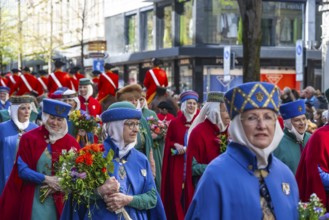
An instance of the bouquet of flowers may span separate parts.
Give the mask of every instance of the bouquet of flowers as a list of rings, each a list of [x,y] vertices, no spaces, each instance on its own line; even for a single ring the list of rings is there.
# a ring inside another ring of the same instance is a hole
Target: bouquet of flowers
[[[153,117],[154,116],[150,116],[146,118],[152,132],[158,135],[162,135],[164,136],[167,132],[168,126],[166,122],[164,121],[159,120]]]
[[[299,202],[298,208],[299,214],[299,219],[302,220],[318,220],[320,216],[323,216],[326,211],[326,210],[320,200],[314,192],[310,197],[309,202],[302,203],[304,202]]]
[[[224,153],[226,150],[228,140],[227,142],[227,136],[224,134],[220,134],[216,137],[218,137],[218,140],[220,149],[220,153]]]
[[[87,132],[93,132],[94,130],[97,126],[97,122],[95,118],[91,116],[84,112],[83,114],[80,110],[75,110],[69,115],[69,119],[73,122],[73,124],[77,130],[82,129],[86,131]]]
[[[64,198],[67,199],[70,194],[74,202],[86,204],[86,205],[89,210],[92,200],[96,201],[96,194],[95,190],[105,182],[110,177],[109,174],[114,172],[114,164],[112,160],[114,155],[113,149],[110,151],[105,158],[103,157],[104,149],[103,145],[99,144],[92,144],[78,150],[74,148],[68,151],[63,151],[59,159],[57,176],[59,177],[59,183],[64,194]],[[90,209],[88,215],[91,217]]]

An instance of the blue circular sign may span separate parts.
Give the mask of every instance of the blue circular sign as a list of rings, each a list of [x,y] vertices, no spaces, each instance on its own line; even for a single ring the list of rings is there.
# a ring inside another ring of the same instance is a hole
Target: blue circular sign
[[[296,51],[297,55],[301,55],[302,51],[302,49],[301,45],[297,45]]]
[[[224,58],[227,59],[229,58],[229,51],[225,51]]]

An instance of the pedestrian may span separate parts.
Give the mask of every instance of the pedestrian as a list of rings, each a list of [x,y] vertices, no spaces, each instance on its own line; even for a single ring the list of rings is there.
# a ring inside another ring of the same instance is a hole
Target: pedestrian
[[[185,189],[185,209],[187,210],[190,203],[193,197],[195,189],[200,178],[211,161],[221,154],[225,152],[228,141],[228,135],[227,130],[230,120],[224,101],[224,94],[220,92],[209,92],[207,95],[207,100],[205,104],[201,109],[199,114],[193,122],[188,132],[188,143],[186,155],[187,155]]]
[[[55,220],[60,218],[63,206],[63,196],[60,191],[59,180],[54,174],[56,170],[54,166],[58,160],[62,150],[69,150],[73,147],[79,149],[80,147],[73,137],[68,134],[66,118],[71,106],[56,100],[44,99],[43,104],[42,117],[43,125],[22,135],[20,141],[15,164],[4,190],[0,198],[0,208],[1,218],[6,219],[40,219]],[[49,190],[49,194],[44,201],[40,198],[41,192],[41,187],[47,187]]]
[[[104,158],[111,149],[115,152],[113,160],[115,172],[112,177],[96,190],[99,196],[95,204],[91,204],[92,218],[98,220],[109,219],[126,219],[120,211],[123,207],[131,219],[151,219],[149,220],[157,219],[161,220],[165,218],[162,202],[157,192],[150,166],[146,156],[134,148],[137,141],[137,137],[140,127],[140,120],[142,116],[141,112],[136,109],[134,105],[126,101],[113,103],[101,116],[104,125],[106,137],[103,144],[105,149]],[[63,213],[62,220],[71,219],[89,219],[87,208],[84,204],[76,205],[67,202],[65,212]]]
[[[9,96],[10,88],[5,86],[0,86],[0,110],[8,110],[11,104],[11,102],[9,100]]]
[[[37,127],[37,125],[29,121],[30,116],[31,112],[31,102],[33,102],[33,97],[27,96],[13,96],[9,99],[12,104],[10,107],[10,120],[0,123],[0,186],[0,196],[2,192],[9,177],[13,167],[15,161],[19,143],[21,137],[24,133],[33,129]]]
[[[214,219],[218,220],[235,219],[257,219],[298,220],[298,187],[294,176],[287,166],[271,154],[278,145],[283,135],[282,130],[277,120],[277,115],[279,110],[280,96],[280,92],[278,87],[272,84],[263,82],[248,82],[235,87],[226,92],[224,96],[227,109],[231,118],[231,122],[228,130],[231,141],[228,145],[226,152],[215,159],[208,165],[199,182],[191,204],[189,208],[185,219]]]
[[[186,173],[185,167],[186,161],[186,155],[185,155],[187,143],[187,132],[199,112],[197,107],[198,95],[195,91],[191,90],[184,92],[180,95],[181,109],[181,113],[174,119],[170,122],[165,140],[165,145],[162,171],[161,194],[162,200],[164,204],[166,215],[168,220],[180,220],[184,219],[184,204],[185,206],[184,200],[185,196],[184,193],[184,185]]]
[[[280,105],[280,113],[284,121],[284,135],[278,146],[274,152],[274,155],[289,167],[295,175],[299,163],[302,152],[305,146],[311,135],[311,134],[307,132],[307,128],[308,124],[306,116],[305,104],[304,100],[297,100]]]
[[[152,58],[152,63],[153,67],[149,70],[146,72],[143,84],[147,90],[146,95],[146,99],[148,104],[150,104],[154,98],[156,94],[157,87],[167,87],[168,85],[168,80],[167,75],[164,69],[160,68],[160,66],[162,63],[161,59],[156,58]]]
[[[328,178],[325,177],[325,173],[329,173],[329,125],[327,124],[320,128],[315,131],[311,136],[306,145],[301,157],[296,174],[296,178],[298,183],[299,191],[301,200],[305,202],[309,200],[311,194],[314,193],[319,197],[322,203],[323,203],[327,210],[329,210],[329,201],[328,194],[329,190]],[[327,89],[325,93],[327,100],[329,97],[329,89]]]
[[[70,88],[71,86],[70,82],[70,77],[68,73],[63,71],[62,69],[65,64],[65,63],[59,60],[56,60],[54,63],[55,68],[54,72],[49,75],[48,80],[48,94],[51,94],[61,87],[65,87]]]
[[[90,115],[96,118],[97,117],[102,113],[102,107],[98,100],[92,97],[93,91],[92,83],[90,79],[86,78],[83,78],[79,80],[79,92],[78,90],[80,103],[81,104],[80,108],[85,111]]]
[[[105,63],[104,68],[105,73],[101,73],[99,77],[98,90],[98,94],[97,99],[101,104],[103,109],[107,109],[107,107],[111,104],[115,102],[115,99],[116,93],[119,88],[119,75],[114,73],[114,72],[110,70],[114,68],[114,66],[109,63]]]

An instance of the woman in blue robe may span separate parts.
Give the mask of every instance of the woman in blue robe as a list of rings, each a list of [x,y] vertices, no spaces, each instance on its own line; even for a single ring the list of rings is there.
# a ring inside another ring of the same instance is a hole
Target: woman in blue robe
[[[11,120],[0,123],[0,194],[1,194],[8,179],[12,170],[15,161],[18,148],[19,141],[22,134],[37,127],[37,125],[28,121],[31,113],[31,102],[33,102],[33,97],[27,96],[14,96],[9,99],[13,103],[10,107],[10,112]]]
[[[94,190],[98,193],[98,197],[90,207],[92,219],[100,220],[105,219],[111,220],[112,219],[165,219],[165,215],[162,203],[156,189],[149,163],[145,155],[134,148],[137,140],[137,136],[140,124],[141,112],[135,109],[134,105],[128,102],[118,102],[111,105],[108,110],[104,112],[101,116],[105,128],[105,132],[107,136],[104,142],[105,157],[111,149],[114,153],[114,172],[111,178],[107,180],[104,184]],[[61,219],[89,219],[87,207],[74,204],[69,200],[66,204]]]

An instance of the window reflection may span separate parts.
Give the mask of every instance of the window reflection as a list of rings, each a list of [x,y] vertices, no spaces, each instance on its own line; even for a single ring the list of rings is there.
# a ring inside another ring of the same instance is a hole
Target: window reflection
[[[192,9],[192,3],[191,1],[189,2],[185,2],[184,5],[184,10],[183,14],[179,16],[180,24],[180,34],[179,32],[180,40],[180,45],[184,46],[185,45],[190,45],[192,44],[193,34],[193,28]]]
[[[164,12],[164,17],[160,24],[162,36],[162,45],[160,45],[160,48],[171,48],[172,46],[172,7],[170,6],[168,6],[163,8]]]
[[[137,17],[136,15],[126,16],[127,28],[127,32],[126,30],[127,36],[127,42],[125,50],[125,52],[133,52],[137,51]]]
[[[141,15],[141,20],[142,26],[141,24],[142,38],[141,37],[142,45],[142,49],[143,51],[148,50],[152,50],[154,49],[153,42],[154,31],[153,18],[154,12],[152,11],[146,11],[148,12],[143,12]]]
[[[186,90],[191,90],[193,85],[192,84],[192,69],[190,65],[183,65],[179,67],[180,69],[180,80],[181,84],[180,86],[181,92],[188,91]]]

